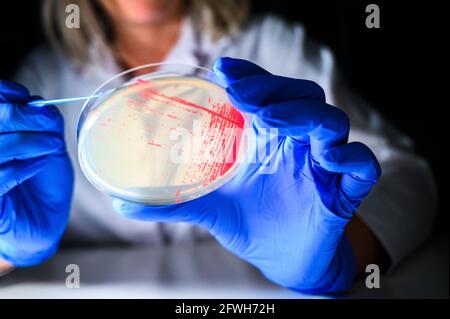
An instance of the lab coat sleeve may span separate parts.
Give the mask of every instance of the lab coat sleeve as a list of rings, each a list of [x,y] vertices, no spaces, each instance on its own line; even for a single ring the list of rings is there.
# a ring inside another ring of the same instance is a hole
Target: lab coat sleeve
[[[350,141],[361,141],[370,147],[380,162],[382,169],[382,175],[379,182],[362,204],[357,212],[379,240],[386,250],[391,260],[391,270],[406,256],[424,241],[431,229],[437,205],[436,189],[431,170],[427,162],[413,151],[413,144],[411,140],[393,127],[366,102],[348,89],[340,78],[336,76],[333,85],[334,104],[346,110],[351,122]]]
[[[370,105],[351,90],[344,82],[337,69],[334,57],[330,50],[322,46],[307,36],[303,27],[298,24],[289,24],[275,17],[266,17],[259,25],[257,32],[259,38],[256,42],[257,62],[274,73],[292,77],[310,79],[321,85],[326,93],[328,103],[343,109],[349,116],[351,122],[350,141],[359,141],[370,147],[380,162],[383,176],[359,208],[357,213],[380,241],[391,258],[391,270],[424,240],[430,232],[436,208],[436,189],[430,168],[425,160],[413,152],[413,142],[391,125]]]

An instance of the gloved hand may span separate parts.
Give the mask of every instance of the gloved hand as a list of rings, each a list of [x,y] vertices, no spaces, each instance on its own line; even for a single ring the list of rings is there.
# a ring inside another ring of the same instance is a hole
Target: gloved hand
[[[205,227],[224,247],[255,266],[268,278],[281,285],[304,292],[335,292],[345,290],[352,284],[354,277],[354,260],[351,247],[344,235],[344,228],[361,202],[380,176],[380,167],[372,152],[362,143],[347,143],[350,124],[346,114],[337,108],[326,104],[323,90],[313,82],[276,76],[247,61],[222,57],[215,64],[214,72],[228,83],[227,91],[233,104],[242,111],[253,114],[253,128],[255,136],[265,128],[277,128],[279,136],[272,136],[275,141],[275,150],[257,163],[244,163],[235,177],[216,191],[192,201],[173,205],[150,207],[115,199],[112,204],[118,212],[128,217],[145,220],[169,222],[187,222]],[[279,167],[271,174],[261,174],[263,166],[277,161]],[[249,155],[258,151],[256,146]],[[264,148],[269,145],[263,144],[258,146]]]
[[[73,186],[73,170],[65,148],[63,133],[63,120],[58,110],[54,107],[32,107],[24,105],[33,99],[26,88],[18,84],[7,81],[0,81],[0,257],[18,267],[34,265],[40,263],[52,255],[56,251],[59,240],[67,224]]]

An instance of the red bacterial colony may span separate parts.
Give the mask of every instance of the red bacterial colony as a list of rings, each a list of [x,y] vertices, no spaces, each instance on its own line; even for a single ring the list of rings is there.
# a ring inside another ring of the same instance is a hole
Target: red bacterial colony
[[[204,100],[208,105],[204,106],[175,96],[166,95],[157,89],[157,82],[139,80],[131,86],[146,85],[140,90],[136,90],[137,94],[127,99],[127,106],[132,111],[146,112],[161,118],[158,122],[159,127],[166,125],[170,126],[170,130],[186,125],[186,119],[201,119],[201,160],[188,163],[189,167],[186,171],[183,182],[189,184],[201,182],[204,187],[213,182],[219,177],[224,175],[236,162],[245,123],[243,115],[227,101],[216,101],[210,97]],[[153,136],[151,140],[146,141],[149,147],[155,147],[162,148],[168,137]],[[149,126],[146,131],[153,132],[155,128]],[[161,109],[161,104],[168,107]],[[148,103],[152,101],[157,103]],[[188,113],[183,115],[184,111]]]

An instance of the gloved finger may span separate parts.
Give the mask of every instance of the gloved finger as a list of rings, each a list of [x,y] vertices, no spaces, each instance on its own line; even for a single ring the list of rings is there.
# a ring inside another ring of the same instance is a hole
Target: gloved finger
[[[47,133],[18,132],[14,133],[8,133],[0,134],[0,144],[1,148],[0,159],[0,164],[2,164],[12,160],[24,160],[43,156],[54,153],[64,148],[64,141],[53,134]]]
[[[149,206],[131,202],[116,198],[113,198],[112,204],[115,211],[123,216],[133,219],[157,222],[166,222],[171,223],[180,222],[184,222],[203,226],[208,228],[211,218],[208,218],[208,208],[211,201],[212,193],[187,202],[176,204],[156,206]]]
[[[7,103],[0,103],[0,133],[22,131],[41,131],[58,132],[62,133],[63,127],[63,120],[61,115],[57,108],[53,106],[39,107],[32,107],[24,105]]]
[[[381,169],[380,165],[372,151],[365,145],[359,142],[354,142],[343,145],[326,150],[318,157],[318,161],[321,167],[331,172],[342,173],[340,184],[342,189],[347,197],[349,198],[362,200],[377,182],[381,174]]]
[[[8,162],[9,163],[0,164],[0,196],[4,195],[11,190],[11,189],[37,174],[46,164],[46,158],[38,158],[36,159],[26,160],[24,161],[20,160],[16,160]]]
[[[17,83],[11,81],[5,80],[0,80],[0,103],[25,103],[29,101],[30,97],[28,89],[21,85]]]
[[[275,104],[291,100],[307,100],[325,102],[325,94],[322,88],[315,82],[307,80],[295,79],[271,75],[256,75],[241,79],[230,84],[226,89],[232,104],[242,111],[252,113],[256,113],[262,108],[272,104]]]
[[[257,75],[270,75],[271,73],[265,70],[259,66],[249,61],[241,59],[237,59],[228,57],[221,57],[216,60],[213,67],[214,73],[226,83],[226,85],[229,85],[235,81],[239,80],[243,78],[252,76]]]
[[[282,136],[288,136],[303,142],[309,142],[311,147],[311,153],[315,158],[326,149],[342,144],[347,142],[350,126],[349,119],[345,112],[335,107],[322,102],[306,100],[292,100],[268,106],[262,109],[256,114],[258,126],[268,128],[278,128],[278,133]]]

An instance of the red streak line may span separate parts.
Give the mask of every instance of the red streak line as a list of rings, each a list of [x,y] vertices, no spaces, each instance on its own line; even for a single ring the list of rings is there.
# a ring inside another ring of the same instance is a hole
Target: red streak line
[[[148,142],[147,144],[159,147],[161,147],[161,144],[159,144],[152,142]]]
[[[211,114],[219,117],[233,124],[238,127],[242,128],[241,123],[234,121],[219,114],[205,107],[192,103],[180,98],[168,96],[157,91],[158,90],[152,89],[148,89],[144,91],[150,91],[150,93],[158,96],[166,98],[175,102],[177,102],[185,105],[188,106],[202,110]],[[230,107],[232,107],[231,104]]]

